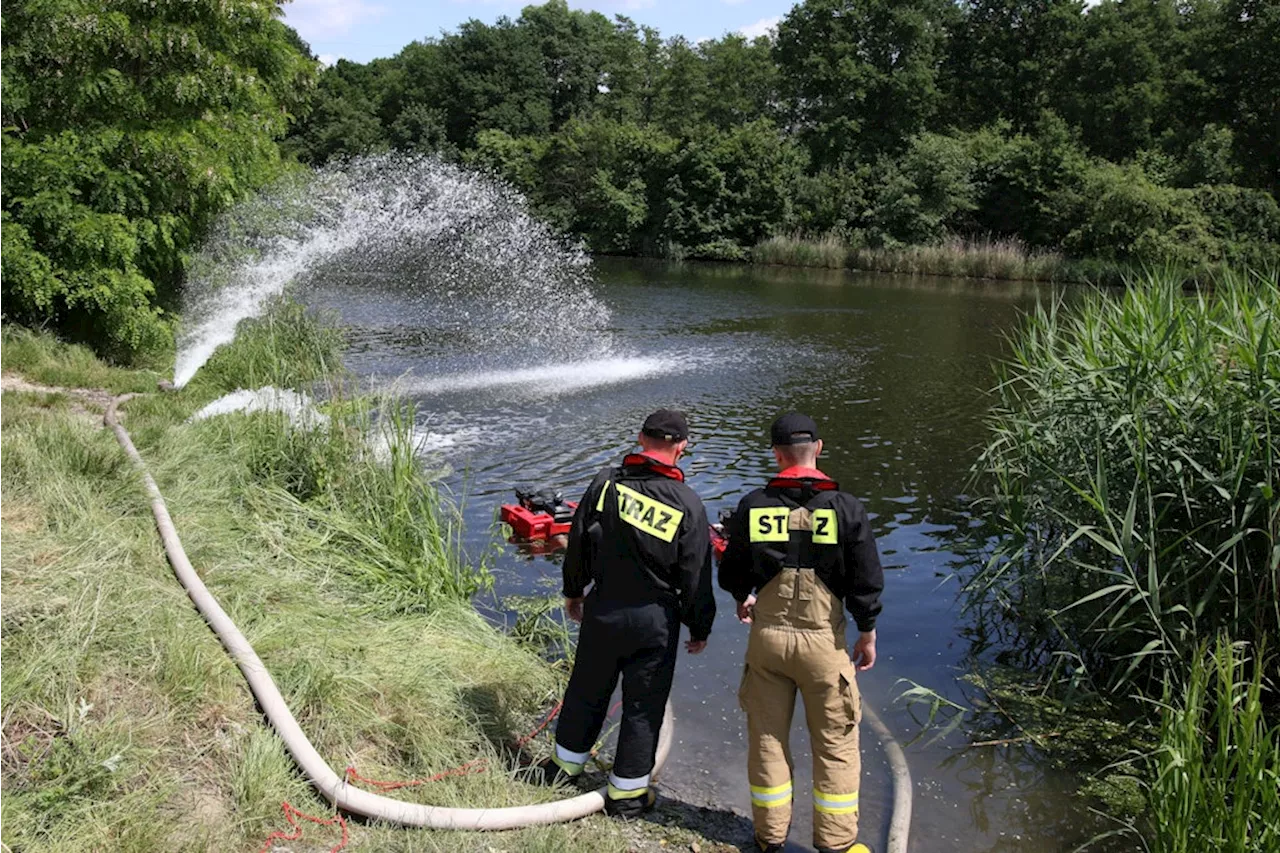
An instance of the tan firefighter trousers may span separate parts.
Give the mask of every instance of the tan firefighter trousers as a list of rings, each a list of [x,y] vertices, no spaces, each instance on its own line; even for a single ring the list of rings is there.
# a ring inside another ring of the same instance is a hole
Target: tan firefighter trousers
[[[856,842],[860,769],[858,726],[862,710],[852,665],[845,644],[845,621],[842,603],[810,569],[787,568],[761,589],[755,607],[739,698],[748,721],[748,772],[756,837],[764,843],[784,843],[791,820],[793,760],[789,740],[797,688],[803,697],[813,756],[814,846],[843,850]]]

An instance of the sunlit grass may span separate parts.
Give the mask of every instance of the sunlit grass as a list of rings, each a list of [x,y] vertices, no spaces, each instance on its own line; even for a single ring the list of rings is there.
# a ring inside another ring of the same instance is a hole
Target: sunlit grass
[[[1220,631],[1259,646],[1280,628],[1280,552],[1276,549],[1280,499],[1280,337],[1280,285],[1273,276],[1239,274],[1222,277],[1214,288],[1186,297],[1177,278],[1152,274],[1118,296],[1095,295],[1077,312],[1044,307],[1030,317],[1014,341],[990,420],[993,435],[976,468],[987,495],[983,513],[1001,543],[983,568],[967,580],[971,600],[996,604],[1020,630],[1020,639],[1074,678],[1119,696],[1159,689],[1168,672],[1185,672],[1198,643]]]
[[[279,414],[238,415],[190,425],[185,417],[233,381],[239,369],[203,377],[178,394],[141,397],[124,406],[125,420],[166,497],[191,559],[216,597],[257,649],[310,738],[334,768],[355,764],[370,778],[419,779],[482,757],[490,769],[396,792],[402,798],[443,805],[492,807],[540,802],[564,794],[525,783],[511,745],[541,719],[563,690],[564,668],[545,661],[542,648],[509,638],[481,617],[466,598],[488,578],[457,549],[456,518],[423,477],[414,455],[411,411],[345,391],[340,381],[315,385],[294,365],[293,386],[319,390],[329,429],[290,427]],[[3,841],[12,850],[56,852],[256,850],[271,830],[283,828],[282,800],[322,816],[329,808],[301,777],[256,708],[237,669],[190,603],[164,559],[142,486],[109,432],[36,394],[6,392],[2,412],[3,537]],[[631,846],[629,831],[599,817],[579,823],[504,833],[497,846],[515,850],[623,850]],[[352,826],[353,849],[439,851],[488,850],[496,836],[404,830],[373,824]],[[75,363],[78,377],[124,388],[153,382],[111,374],[99,363]],[[336,830],[309,828],[302,849],[329,849]],[[271,366],[253,369],[253,381],[290,382],[290,376]],[[233,348],[220,356],[229,364],[272,365],[272,359],[250,360]],[[541,739],[528,752],[546,752]]]

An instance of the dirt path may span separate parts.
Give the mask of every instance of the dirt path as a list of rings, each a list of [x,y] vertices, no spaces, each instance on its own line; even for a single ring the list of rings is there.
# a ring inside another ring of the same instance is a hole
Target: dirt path
[[[7,371],[0,374],[0,391],[7,392],[42,394],[67,398],[68,411],[76,417],[97,426],[102,426],[102,417],[114,394],[103,389],[68,388],[32,383],[16,372]]]

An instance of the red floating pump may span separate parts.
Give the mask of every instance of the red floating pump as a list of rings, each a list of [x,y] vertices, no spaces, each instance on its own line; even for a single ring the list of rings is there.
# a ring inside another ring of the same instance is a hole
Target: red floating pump
[[[518,503],[500,505],[500,520],[511,527],[513,534],[512,542],[524,545],[530,542],[546,541],[549,546],[538,548],[530,553],[544,553],[564,547],[563,540],[558,543],[550,542],[556,537],[566,535],[570,529],[577,502],[563,500],[561,494],[553,489],[527,490],[515,489]],[[728,542],[724,527],[731,512],[725,510],[721,515],[721,521],[710,525],[709,535],[713,554],[718,563],[725,552]]]
[[[713,555],[718,563],[723,556],[728,544],[728,540],[725,534],[723,523],[710,524],[710,538]]]
[[[502,505],[500,509],[500,520],[511,527],[515,537],[522,540],[545,540],[568,533],[577,502],[563,500],[561,494],[552,489],[528,490],[515,489],[518,503]]]

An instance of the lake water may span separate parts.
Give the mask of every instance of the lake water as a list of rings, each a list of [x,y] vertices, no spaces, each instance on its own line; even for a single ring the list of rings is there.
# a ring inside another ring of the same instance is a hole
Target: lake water
[[[661,405],[687,410],[691,425],[690,451],[681,464],[712,518],[771,475],[768,425],[780,411],[801,410],[817,418],[827,447],[820,466],[868,505],[887,572],[876,667],[859,678],[863,695],[904,743],[920,732],[917,719],[895,698],[906,678],[960,701],[969,650],[950,572],[957,558],[949,543],[971,521],[963,494],[967,471],[984,436],[982,421],[995,360],[1021,312],[1055,296],[1053,289],[1028,284],[900,277],[824,271],[602,259],[597,262],[597,295],[612,311],[599,351],[489,359],[439,325],[440,303],[427,304],[397,277],[356,281],[333,278],[319,285],[310,301],[337,309],[353,334],[348,366],[367,377],[398,378],[418,401],[436,461],[447,466],[446,486],[463,508],[468,549],[479,555],[496,540],[496,510],[517,485],[552,485],[575,500],[596,471],[630,449],[644,415]],[[915,782],[912,851],[1069,851],[1099,828],[1070,797],[1068,784],[1015,748],[967,748],[962,734],[906,749]],[[689,803],[748,814],[744,726],[735,698],[748,631],[733,618],[733,600],[717,589],[719,612],[708,650],[698,658],[681,654],[674,692],[678,744],[662,780],[664,794]],[[878,744],[863,726],[862,837],[882,849],[890,799],[889,774]],[[555,557],[533,556],[505,544],[494,558],[500,592],[559,590]],[[793,735],[799,792],[810,789],[809,755],[801,713]],[[809,849],[808,794],[798,797],[792,836],[796,850]]]

